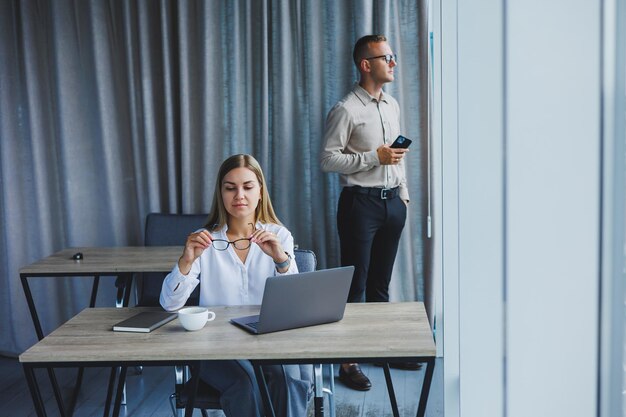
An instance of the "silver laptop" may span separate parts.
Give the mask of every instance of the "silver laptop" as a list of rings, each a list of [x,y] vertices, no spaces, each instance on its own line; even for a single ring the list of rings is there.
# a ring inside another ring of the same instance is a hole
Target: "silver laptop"
[[[260,334],[326,323],[342,320],[354,270],[353,266],[343,267],[296,274],[270,277],[266,280],[260,314],[231,319],[232,323],[254,334]]]

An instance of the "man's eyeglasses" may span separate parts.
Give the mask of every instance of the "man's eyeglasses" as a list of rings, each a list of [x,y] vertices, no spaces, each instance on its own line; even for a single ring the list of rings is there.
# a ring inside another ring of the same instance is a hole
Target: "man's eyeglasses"
[[[383,58],[388,65],[392,60],[396,62],[397,64],[397,54],[386,54],[384,55],[376,56],[372,57],[362,58],[366,60],[371,60],[376,59]]]
[[[212,247],[217,250],[222,251],[226,250],[231,243],[235,249],[240,250],[246,250],[251,246],[251,242],[250,238],[242,238],[233,241],[229,241],[222,239],[212,239]],[[251,223],[249,224],[254,231],[254,225]]]

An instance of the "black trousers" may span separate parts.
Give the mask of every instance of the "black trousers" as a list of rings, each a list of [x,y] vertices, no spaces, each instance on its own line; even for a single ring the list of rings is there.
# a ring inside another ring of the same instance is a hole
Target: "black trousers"
[[[354,193],[344,188],[339,199],[337,218],[338,231],[340,240],[341,260],[342,266],[355,265],[355,270],[347,302],[385,302],[389,300],[389,294],[388,289],[401,234],[406,220],[407,209],[406,205],[398,196],[390,199],[382,199],[378,196]]]

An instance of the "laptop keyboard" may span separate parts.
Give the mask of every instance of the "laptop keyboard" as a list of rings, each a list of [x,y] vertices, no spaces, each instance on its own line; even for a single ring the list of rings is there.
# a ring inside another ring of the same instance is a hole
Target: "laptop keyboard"
[[[255,321],[257,322],[253,322],[247,323],[247,325],[255,329],[256,330],[258,330],[259,321]]]

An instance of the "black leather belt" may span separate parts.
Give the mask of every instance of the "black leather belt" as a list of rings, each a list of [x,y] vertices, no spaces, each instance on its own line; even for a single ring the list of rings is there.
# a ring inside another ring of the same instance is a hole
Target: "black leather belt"
[[[393,199],[399,195],[399,187],[389,188],[362,187],[359,186],[354,186],[350,187],[344,187],[345,191],[354,193],[367,195],[373,197],[384,200],[389,199]]]

